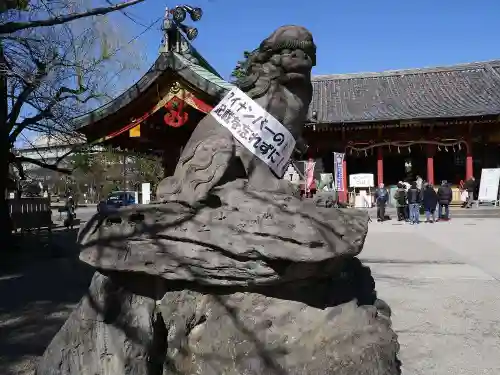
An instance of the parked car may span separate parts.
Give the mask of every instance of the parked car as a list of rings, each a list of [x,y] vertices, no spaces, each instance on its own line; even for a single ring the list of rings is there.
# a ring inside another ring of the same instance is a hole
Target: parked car
[[[119,208],[131,205],[136,204],[135,192],[127,191],[115,191],[110,193],[107,198],[99,203],[97,206],[98,213],[104,210],[110,211],[108,210],[115,210]]]

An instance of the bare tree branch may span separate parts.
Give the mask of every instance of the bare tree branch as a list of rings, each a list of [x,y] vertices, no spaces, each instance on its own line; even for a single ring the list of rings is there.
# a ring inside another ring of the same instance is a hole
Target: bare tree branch
[[[47,75],[47,65],[43,62],[35,58],[34,54],[27,44],[25,45],[30,52],[31,58],[36,65],[37,69],[36,73],[32,82],[26,82],[23,90],[18,96],[8,116],[9,122],[8,126],[9,132],[13,129],[23,106],[30,96],[38,87],[43,78]]]
[[[45,27],[59,25],[75,20],[92,16],[103,15],[135,5],[145,1],[146,0],[130,0],[112,6],[95,8],[86,12],[76,13],[56,17],[44,20],[39,20],[23,22],[8,22],[0,25],[0,34],[9,34],[17,31],[39,27]]]

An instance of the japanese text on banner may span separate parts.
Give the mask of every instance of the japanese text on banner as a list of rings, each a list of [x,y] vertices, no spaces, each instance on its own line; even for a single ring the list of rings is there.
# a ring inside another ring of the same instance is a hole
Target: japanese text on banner
[[[335,182],[337,189],[337,191],[344,191],[343,179],[344,173],[344,169],[343,162],[345,155],[344,153],[336,153],[335,151],[334,156],[334,164],[335,178]]]
[[[295,147],[295,140],[290,132],[276,119],[239,89],[235,87],[228,93],[210,113],[221,125],[227,128],[240,143],[270,167],[271,170],[280,178],[284,175],[290,158]]]

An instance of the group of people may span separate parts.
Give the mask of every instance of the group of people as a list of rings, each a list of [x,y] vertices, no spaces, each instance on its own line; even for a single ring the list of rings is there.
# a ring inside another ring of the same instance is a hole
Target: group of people
[[[406,221],[412,224],[418,224],[420,221],[420,211],[422,207],[426,218],[425,222],[432,223],[441,220],[445,221],[449,220],[449,206],[453,198],[452,189],[445,179],[436,191],[433,185],[424,181],[421,177],[417,176],[416,180],[411,182],[406,182],[400,181],[397,185],[397,189],[394,195],[394,199],[396,203],[398,221]],[[383,183],[381,183],[375,193],[375,199],[377,207],[377,219],[380,223],[386,219],[385,212],[386,205],[389,199],[389,194]],[[464,184],[464,189],[468,195],[463,207],[470,207],[472,204],[475,185],[474,176]],[[437,218],[436,215],[436,207],[437,209]]]

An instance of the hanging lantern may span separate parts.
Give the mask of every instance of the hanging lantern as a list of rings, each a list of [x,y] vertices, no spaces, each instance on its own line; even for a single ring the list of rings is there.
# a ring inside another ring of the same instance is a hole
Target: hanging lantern
[[[350,149],[350,155],[354,154],[353,153],[353,149],[351,147]]]
[[[411,153],[411,148],[412,147],[408,146],[408,153]]]
[[[461,150],[461,143],[458,143],[458,149]]]
[[[445,151],[448,152],[448,149],[446,145],[445,147]]]
[[[366,148],[364,151],[365,151],[365,157],[369,156],[368,155]]]
[[[398,153],[400,153],[400,147],[398,145],[397,151],[398,149]]]
[[[438,145],[437,149],[438,147],[438,151],[441,151],[441,149],[439,145]]]
[[[389,146],[389,152],[392,152],[391,145],[390,143]]]

